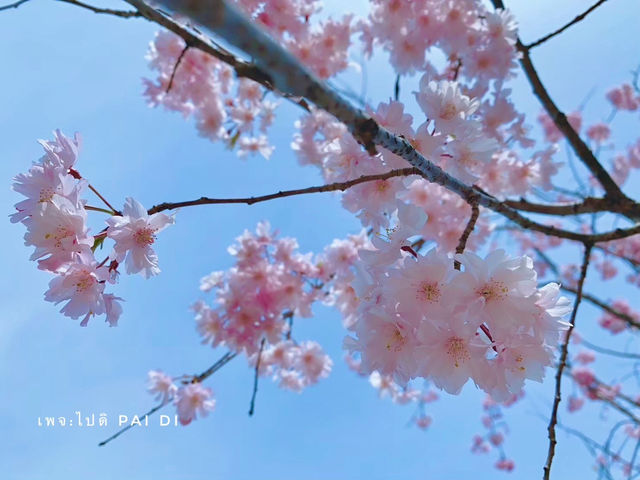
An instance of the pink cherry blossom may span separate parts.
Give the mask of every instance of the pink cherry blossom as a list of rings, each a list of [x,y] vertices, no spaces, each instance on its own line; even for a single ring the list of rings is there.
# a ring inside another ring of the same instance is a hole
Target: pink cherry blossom
[[[36,248],[30,258],[32,260],[39,260],[38,268],[52,271],[56,271],[61,268],[67,263],[72,262],[76,253],[89,253],[95,239],[89,234],[86,224],[86,211],[80,206],[75,205],[65,197],[55,195],[50,201],[41,203],[32,211],[31,215],[23,220],[23,224],[28,228],[24,238],[27,246],[32,245]]]
[[[140,272],[147,278],[160,272],[157,256],[151,246],[155,242],[157,233],[175,222],[173,217],[160,213],[149,215],[142,205],[132,198],[128,198],[123,209],[123,215],[110,217],[107,221],[108,226],[107,236],[116,242],[114,248],[118,262],[126,261],[126,271],[131,274]]]
[[[173,382],[173,378],[158,370],[152,370],[148,372],[148,386],[147,391],[151,394],[155,394],[155,399],[161,402],[162,405],[172,401],[178,390],[178,387]]]
[[[192,383],[180,387],[175,394],[175,403],[179,420],[182,425],[187,425],[199,416],[206,417],[208,413],[214,410],[216,402],[212,397],[213,393],[211,389],[205,387],[200,383]]]
[[[80,326],[86,326],[91,316],[108,313],[108,321],[112,326],[116,324],[120,311],[116,309],[120,306],[114,306],[115,297],[109,297],[109,312],[107,312],[107,304],[103,294],[105,287],[105,277],[108,273],[106,268],[99,266],[92,255],[86,253],[75,256],[73,262],[68,263],[64,269],[50,282],[49,288],[45,294],[45,300],[57,303],[68,301],[60,311],[65,315],[75,319],[83,317]]]

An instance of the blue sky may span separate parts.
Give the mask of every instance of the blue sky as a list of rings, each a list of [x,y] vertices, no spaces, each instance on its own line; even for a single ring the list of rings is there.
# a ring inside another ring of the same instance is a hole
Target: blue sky
[[[234,360],[206,383],[216,391],[217,409],[209,418],[183,427],[134,429],[102,449],[95,445],[113,432],[116,415],[140,413],[154,405],[144,388],[147,370],[157,368],[176,374],[201,372],[222,354],[200,344],[188,306],[199,297],[198,279],[211,271],[230,267],[232,260],[225,249],[243,230],[266,218],[285,235],[298,237],[302,252],[319,251],[332,240],[360,230],[355,218],[340,207],[338,196],[323,194],[248,206],[209,206],[181,210],[176,225],[162,233],[156,245],[163,274],[151,280],[123,276],[115,292],[127,300],[118,328],[109,328],[98,319],[83,329],[41,298],[50,278],[29,262],[21,226],[0,221],[3,243],[0,260],[5,272],[0,278],[0,377],[4,379],[0,401],[0,476],[7,479],[54,480],[87,476],[94,479],[245,479],[398,478],[495,478],[504,475],[492,469],[494,459],[468,453],[473,434],[483,431],[480,422],[482,393],[469,384],[458,398],[445,395],[430,410],[435,422],[427,432],[406,426],[413,409],[377,399],[376,392],[346,368],[341,359],[343,331],[337,312],[318,307],[316,317],[295,323],[297,338],[319,340],[336,362],[332,376],[300,395],[283,391],[265,379],[261,382],[255,417],[247,418],[253,375],[243,359]],[[9,189],[10,179],[42,154],[36,138],[50,138],[52,130],[80,131],[85,142],[77,168],[113,202],[122,204],[131,195],[146,205],[207,195],[238,196],[320,184],[316,170],[298,167],[289,146],[298,111],[284,103],[270,137],[278,149],[269,162],[256,157],[243,162],[220,146],[198,137],[192,123],[177,115],[146,107],[140,78],[151,75],[143,58],[156,27],[145,21],[105,17],[52,1],[33,1],[16,10],[0,12],[0,54],[4,73],[0,78],[0,136],[2,147],[0,209],[9,214],[19,197]],[[594,87],[597,92],[584,111],[593,122],[609,114],[601,95],[609,86],[627,81],[640,60],[640,44],[634,40],[640,8],[634,0],[612,0],[586,22],[536,50],[533,58],[547,86],[562,108],[573,110]],[[539,478],[546,450],[546,423],[537,417],[549,412],[551,382],[529,387],[525,401],[507,412],[511,431],[506,448],[517,464],[516,479]],[[529,41],[564,23],[591,2],[572,0],[519,1],[509,2],[521,24],[521,37]],[[560,433],[555,478],[587,478],[592,475],[590,458],[580,443]],[[37,428],[37,416],[72,416],[75,411],[110,414],[110,428]],[[376,74],[385,70],[383,55],[369,64],[369,98],[380,101],[392,95],[393,76]],[[562,409],[567,422],[601,434],[600,409],[591,409],[569,418]],[[518,108],[536,115],[539,110],[524,80],[513,82]],[[613,126],[623,145],[634,138],[633,122],[621,117]],[[597,312],[587,307],[580,318],[588,337]],[[602,298],[613,297],[608,287],[592,282]],[[334,12],[342,4],[332,0],[327,7]],[[408,99],[411,81],[402,93]],[[362,10],[362,0],[352,8]]]

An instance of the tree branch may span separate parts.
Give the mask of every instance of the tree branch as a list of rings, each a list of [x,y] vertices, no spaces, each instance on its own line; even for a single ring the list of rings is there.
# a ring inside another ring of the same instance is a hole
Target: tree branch
[[[305,194],[336,191],[342,191],[362,183],[373,181],[383,181],[395,177],[414,175],[420,175],[419,169],[411,168],[392,170],[383,174],[365,175],[355,179],[343,182],[337,182],[324,185],[291,190],[279,191],[275,193],[260,196],[240,198],[226,198],[228,199],[203,197],[198,199],[179,202],[165,202],[157,205],[149,209],[148,213],[151,214],[167,210],[190,206],[214,204],[244,204],[251,205],[258,203],[275,199]]]
[[[622,352],[615,350],[613,350],[596,345],[583,339],[582,338],[581,344],[590,349],[599,353],[616,357],[640,360],[640,354],[636,354],[627,352]],[[584,293],[583,296],[584,299]]]
[[[549,444],[546,462],[543,471],[543,480],[549,480],[551,468],[555,452],[555,448],[557,443],[556,436],[556,425],[558,421],[558,410],[561,399],[561,386],[562,376],[567,363],[569,342],[575,326],[578,309],[582,299],[584,282],[587,274],[592,246],[592,244],[585,243],[584,246],[584,254],[582,264],[580,277],[578,283],[576,296],[570,320],[570,326],[566,334],[565,341],[561,348],[561,352],[560,359],[555,378],[555,393],[551,416],[548,426],[548,432]]]
[[[82,2],[78,0],[55,0],[64,3],[66,3],[86,9],[98,14],[106,14],[115,16],[123,18],[128,18],[141,17],[141,14],[137,11],[126,11],[110,9],[96,7]]]
[[[621,203],[627,203],[632,201],[623,194],[620,188],[574,129],[569,123],[564,113],[560,111],[548,93],[532,63],[529,50],[518,38],[516,44],[516,48],[521,54],[520,62],[534,93],[557,127],[564,135],[575,153],[597,179],[604,189],[607,197]],[[496,9],[506,9],[502,0],[490,0]]]
[[[465,250],[468,239],[474,228],[479,216],[479,206],[475,203],[471,204],[472,211],[471,215],[467,224],[460,238],[457,246],[455,250],[456,254],[462,254]],[[456,270],[460,270],[461,265],[459,261],[455,259],[454,263],[454,267]]]
[[[597,2],[588,9],[563,26],[556,30],[525,46],[529,50],[541,44],[558,35],[573,25],[578,23],[584,19],[588,15],[596,9],[601,5],[605,3],[608,0],[600,0]]]
[[[0,11],[9,10],[7,9],[17,8],[21,5],[29,1],[30,0],[18,0],[16,2],[2,6],[0,6]]]
[[[355,107],[325,83],[319,80],[290,53],[235,8],[223,0],[202,0],[197,2],[180,0],[162,0],[162,3],[182,14],[192,18],[253,58],[255,62],[254,68],[261,72],[268,72],[272,87],[293,97],[304,97],[342,122],[370,154],[376,153],[376,146],[382,147],[400,156],[421,171],[421,175],[430,182],[440,184],[470,203],[476,202],[481,206],[491,209],[527,229],[584,243],[592,243],[622,238],[640,233],[640,224],[626,230],[620,229],[596,235],[591,235],[568,231],[537,223],[523,216],[499,200],[476,187],[470,187],[445,172],[418,152],[408,140],[387,130],[361,110]],[[127,0],[132,5],[150,8],[138,0]],[[162,21],[166,23],[166,17],[160,14]]]
[[[184,56],[190,47],[190,45],[186,44],[179,55],[174,65],[165,93],[169,93],[173,85],[174,79],[177,71],[184,57]]]
[[[628,323],[629,326],[640,330],[640,322],[639,322],[628,314],[618,311],[596,297],[588,293],[583,293],[582,298],[588,301],[594,305],[597,306],[620,319]],[[577,290],[570,287],[565,286],[561,286],[562,290],[572,293],[577,294]]]
[[[237,352],[227,352],[217,361],[210,367],[201,374],[193,376],[190,383],[196,383],[201,382],[216,372],[234,358],[237,354]],[[103,446],[135,426],[134,424],[129,424],[115,433],[111,436],[98,444],[98,446]],[[168,402],[157,405],[144,414],[137,417],[140,418],[151,415],[170,403]]]
[[[261,358],[265,343],[265,338],[263,337],[261,341],[256,362],[254,380],[253,385],[253,389],[250,404],[250,408],[248,414],[249,416],[253,416],[255,409],[255,402],[258,390],[259,373]]]
[[[609,212],[622,214],[626,216],[640,217],[640,204],[636,202],[632,201],[625,203],[614,202],[607,198],[587,197],[582,202],[566,204],[539,204],[530,202],[523,198],[516,200],[505,200],[505,204],[510,207],[519,210],[534,213],[562,216],[577,215],[582,214],[603,212],[607,211]]]

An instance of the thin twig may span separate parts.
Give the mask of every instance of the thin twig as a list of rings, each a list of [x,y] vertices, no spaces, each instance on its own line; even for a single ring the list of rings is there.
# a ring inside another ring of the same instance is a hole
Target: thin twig
[[[174,80],[177,70],[180,65],[183,58],[190,46],[191,45],[187,44],[185,46],[179,55],[174,65],[169,81],[167,88],[165,93],[169,93],[173,85]]]
[[[622,352],[615,350],[608,349],[594,344],[583,339],[582,338],[581,344],[592,350],[603,354],[617,357],[621,358],[636,359],[640,359],[640,354],[636,354],[627,352]],[[583,296],[584,299],[584,293]]]
[[[88,188],[108,207],[112,210],[112,214],[121,216],[122,214],[121,212],[113,207],[97,190],[97,189],[90,184],[88,184]],[[82,175],[78,171],[73,168],[69,168],[69,173],[72,177],[78,180],[83,179]]]
[[[204,372],[192,377],[191,383],[196,383],[201,382],[217,371],[236,356],[237,356],[237,352],[226,352],[223,356]],[[129,424],[105,440],[99,443],[98,446],[103,446],[135,426],[134,424]],[[137,417],[140,418],[151,415],[165,406],[169,404],[169,402],[165,402],[154,407],[144,414]]]
[[[96,194],[103,203],[112,210],[112,212],[116,214],[121,215],[121,212],[116,209],[98,192],[96,188],[89,184],[88,186],[90,190]]]
[[[588,293],[583,293],[583,299],[599,307],[612,315],[617,317],[624,321],[631,327],[638,329],[640,329],[640,322],[634,318],[630,315],[623,312],[617,310],[613,308],[603,301],[599,299],[593,295]],[[561,290],[576,294],[577,290],[567,286],[561,286]]]
[[[253,385],[253,389],[251,398],[250,407],[248,414],[249,416],[253,416],[255,408],[255,402],[257,394],[258,389],[259,371],[262,353],[264,348],[266,338],[265,340],[264,336],[261,341],[259,349],[255,368],[255,372]]]
[[[556,425],[558,421],[558,411],[561,398],[561,385],[563,372],[567,363],[569,344],[572,333],[575,327],[576,319],[578,310],[582,297],[583,288],[588,269],[592,245],[588,243],[584,245],[584,254],[580,276],[578,283],[576,296],[570,320],[570,324],[564,343],[561,348],[561,352],[560,359],[555,378],[555,391],[553,405],[550,420],[548,426],[548,432],[549,444],[547,456],[543,472],[543,480],[549,480],[551,468],[557,442],[556,437]]]
[[[115,433],[114,434],[98,444],[98,446],[103,446],[105,445],[127,431],[137,425],[131,423]],[[143,418],[147,416],[151,415],[162,408],[169,403],[163,403],[154,407],[150,410],[137,418]]]
[[[129,11],[117,10],[97,7],[82,2],[78,0],[55,0],[64,3],[66,3],[86,9],[98,14],[104,14],[111,15],[123,18],[133,18],[143,16],[137,11]]]
[[[221,358],[205,371],[198,375],[193,377],[192,383],[196,383],[201,382],[213,374],[229,362],[238,355],[238,352],[228,352],[221,357]]]
[[[556,30],[525,46],[527,49],[531,49],[539,45],[560,34],[573,25],[578,23],[584,19],[588,15],[601,5],[605,3],[608,0],[600,0],[597,2],[588,9],[563,26]]]
[[[0,7],[0,11],[9,10],[7,9],[17,8],[21,5],[29,1],[30,0],[19,0],[15,2],[7,5],[1,6]]]
[[[465,250],[468,239],[470,235],[474,229],[479,216],[479,207],[476,202],[470,204],[472,210],[471,215],[467,224],[459,240],[458,244],[456,248],[456,254],[462,254]],[[458,260],[454,260],[454,267],[456,270],[460,270],[461,264]]]
[[[149,210],[149,214],[189,206],[215,204],[243,204],[252,205],[256,203],[297,195],[315,193],[337,191],[343,191],[356,185],[367,182],[374,181],[383,181],[395,177],[414,175],[418,175],[421,173],[415,168],[404,168],[390,171],[382,174],[368,175],[364,175],[355,179],[343,182],[338,182],[324,185],[291,190],[279,191],[275,193],[260,196],[240,198],[227,198],[227,199],[203,197],[193,200],[178,202],[168,202],[162,203],[153,207]]]
[[[85,205],[84,208],[85,210],[94,211],[105,213],[111,215],[112,215],[116,212],[113,211],[98,207],[87,205]]]
[[[632,456],[630,463],[629,473],[626,479],[630,479],[632,475],[636,459],[640,450],[640,437],[639,437],[634,448]]]

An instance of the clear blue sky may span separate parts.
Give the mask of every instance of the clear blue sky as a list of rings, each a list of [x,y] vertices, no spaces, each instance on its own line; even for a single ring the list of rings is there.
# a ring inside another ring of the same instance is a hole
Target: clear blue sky
[[[2,479],[52,480],[88,477],[96,480],[129,479],[334,479],[466,478],[491,479],[505,475],[493,469],[494,458],[468,454],[473,434],[483,431],[480,422],[482,393],[469,384],[458,398],[444,395],[430,410],[435,422],[427,432],[406,426],[413,409],[377,399],[376,392],[343,365],[341,347],[344,332],[337,312],[318,307],[316,317],[296,323],[296,337],[318,339],[336,361],[332,376],[300,395],[280,390],[268,381],[261,381],[255,417],[247,417],[253,374],[242,358],[235,360],[206,383],[215,390],[218,404],[213,415],[188,427],[134,429],[102,449],[96,444],[113,432],[116,415],[140,413],[154,405],[144,386],[148,369],[157,368],[176,374],[200,372],[222,354],[200,344],[188,306],[199,297],[198,278],[232,264],[226,248],[239,233],[266,218],[285,235],[297,237],[303,251],[319,251],[333,239],[360,230],[356,220],[340,207],[338,196],[323,194],[251,206],[214,206],[181,210],[176,225],[162,233],[157,245],[162,275],[151,280],[123,276],[115,292],[126,299],[119,327],[111,329],[95,318],[86,329],[62,315],[42,298],[50,277],[27,260],[30,252],[22,243],[23,227],[0,221],[2,235],[0,291],[0,466]],[[265,193],[320,183],[316,170],[299,168],[289,147],[297,110],[284,104],[270,137],[278,149],[269,162],[256,157],[243,162],[220,146],[198,137],[192,123],[177,115],[146,107],[140,78],[150,75],[143,57],[157,27],[142,20],[105,17],[49,0],[34,0],[15,10],[0,12],[0,137],[2,148],[0,210],[9,214],[19,197],[9,189],[10,179],[42,154],[37,138],[49,138],[54,127],[69,133],[80,130],[85,142],[77,168],[116,203],[132,195],[145,205],[206,195],[225,196]],[[534,60],[551,92],[565,110],[573,110],[594,87],[597,93],[584,112],[587,118],[598,120],[608,113],[601,98],[607,87],[630,79],[629,71],[640,63],[640,45],[636,38],[640,6],[635,0],[612,0],[584,23],[534,52]],[[539,478],[546,449],[546,424],[537,417],[549,413],[551,381],[541,386],[531,384],[526,399],[507,413],[511,431],[506,448],[517,464],[513,479]],[[509,1],[520,21],[522,37],[530,41],[567,21],[591,2],[580,0]],[[555,478],[590,478],[592,461],[580,443],[560,432]],[[37,416],[71,416],[76,411],[110,414],[110,428],[37,428]],[[383,56],[369,65],[369,98],[384,101],[392,94],[392,75],[377,75],[385,69]],[[571,417],[561,412],[567,423],[602,433],[596,408]],[[536,115],[539,109],[523,80],[514,82],[519,108]],[[634,131],[622,119],[617,134],[630,141]],[[583,325],[593,324],[595,311],[586,307],[580,320]],[[613,296],[603,286],[599,296]],[[329,8],[345,5],[331,0]],[[362,11],[362,1],[352,7]]]

